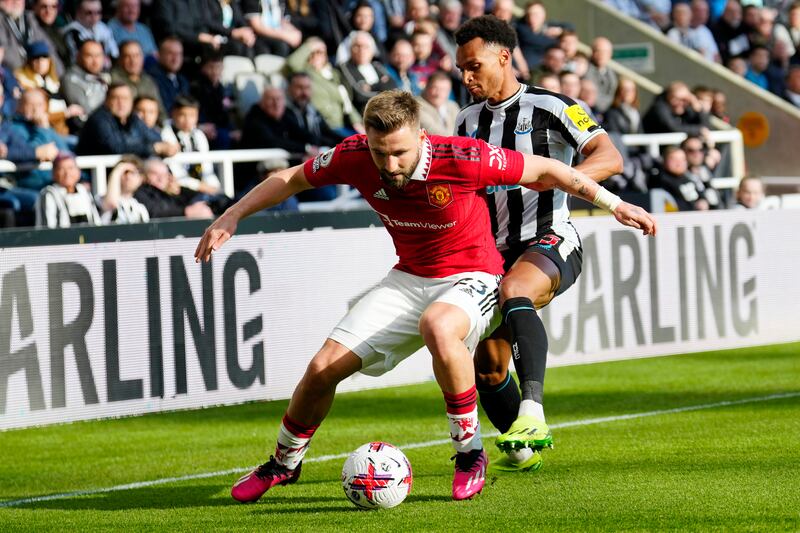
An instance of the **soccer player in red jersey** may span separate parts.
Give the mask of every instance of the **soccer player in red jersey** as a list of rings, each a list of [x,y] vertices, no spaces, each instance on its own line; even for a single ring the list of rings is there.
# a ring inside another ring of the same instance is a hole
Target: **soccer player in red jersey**
[[[332,405],[337,384],[357,371],[371,375],[383,374],[424,345],[431,351],[434,373],[445,398],[451,440],[456,453],[452,498],[469,499],[483,488],[488,460],[481,442],[472,352],[480,338],[498,325],[497,290],[503,263],[493,241],[484,189],[489,185],[556,186],[595,203],[613,213],[619,222],[654,235],[655,220],[643,210],[622,201],[582,174],[557,161],[504,149],[471,138],[428,136],[419,126],[419,105],[410,94],[398,90],[383,92],[369,101],[364,114],[367,135],[352,136],[329,151],[303,164],[271,175],[208,227],[195,250],[196,261],[206,261],[234,234],[239,220],[305,189],[333,184],[353,185],[379,214],[394,242],[399,261],[382,282],[359,301],[335,327],[311,362],[296,388],[279,429],[275,454],[269,461],[235,482],[231,495],[240,502],[256,502],[272,486],[296,482],[310,440]]]

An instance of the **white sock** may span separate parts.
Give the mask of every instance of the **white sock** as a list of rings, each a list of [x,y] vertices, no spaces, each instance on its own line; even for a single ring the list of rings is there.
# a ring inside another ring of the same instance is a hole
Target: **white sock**
[[[528,448],[524,448],[519,450],[513,450],[506,452],[509,459],[514,463],[520,464],[524,462],[530,458],[534,453],[532,449]]]
[[[477,404],[471,411],[463,414],[447,413],[450,430],[451,441],[456,452],[463,453],[478,449],[482,449],[482,442],[480,432],[480,425],[478,415]]]
[[[279,464],[283,465],[290,470],[294,470],[303,459],[308,449],[311,438],[318,427],[317,425],[309,426],[297,423],[285,415],[279,429],[275,454],[275,458]]]
[[[518,416],[532,416],[546,423],[544,412],[543,405],[539,403],[532,400],[522,400],[518,412]]]

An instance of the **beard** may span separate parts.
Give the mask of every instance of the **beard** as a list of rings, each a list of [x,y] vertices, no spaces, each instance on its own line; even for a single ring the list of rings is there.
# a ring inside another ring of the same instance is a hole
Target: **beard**
[[[382,170],[379,173],[381,181],[388,186],[400,191],[409,183],[411,178],[419,163],[421,155],[421,147],[415,161],[408,171],[404,172],[402,171],[398,171],[394,173],[390,173]]]

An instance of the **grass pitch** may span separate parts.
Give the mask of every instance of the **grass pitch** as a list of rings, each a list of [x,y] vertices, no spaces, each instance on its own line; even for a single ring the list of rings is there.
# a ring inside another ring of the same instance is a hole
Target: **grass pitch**
[[[278,422],[287,404],[283,401],[65,425],[0,433],[0,530],[161,531],[255,530],[262,531],[457,531],[641,531],[664,530],[703,531],[800,531],[800,343],[768,347],[550,369],[547,378],[546,407],[557,448],[545,452],[545,465],[537,474],[491,474],[484,492],[473,501],[453,502],[450,497],[452,470],[450,445],[429,442],[447,438],[443,399],[435,383],[339,395],[332,412],[315,437],[300,483],[271,490],[258,504],[243,506],[230,500],[229,487],[239,474],[231,471],[261,462],[272,450]],[[359,511],[344,498],[339,480],[343,458],[325,458],[343,454],[370,440],[386,440],[403,448],[414,468],[414,488],[406,502],[394,510],[369,512]],[[143,481],[121,490],[64,497],[64,493],[108,488]],[[210,476],[153,484],[153,480],[203,474]],[[56,494],[54,499],[18,503],[21,499]],[[490,438],[486,447],[497,457]],[[484,431],[492,429],[484,418]]]

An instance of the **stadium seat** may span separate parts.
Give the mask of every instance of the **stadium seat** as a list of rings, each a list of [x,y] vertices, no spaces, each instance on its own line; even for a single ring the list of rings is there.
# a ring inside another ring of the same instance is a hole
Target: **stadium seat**
[[[262,54],[254,58],[256,72],[263,74],[267,79],[270,86],[283,88],[286,88],[286,81],[282,74],[283,69],[285,65],[285,58],[279,56],[267,54]]]
[[[253,63],[249,58],[240,56],[224,56],[223,61],[222,83],[225,85],[233,85],[238,74],[249,73],[255,72],[255,67]]]
[[[259,72],[243,72],[235,75],[234,88],[238,112],[240,116],[244,117],[247,113],[251,106],[259,101],[264,89],[268,84],[266,77]]]

